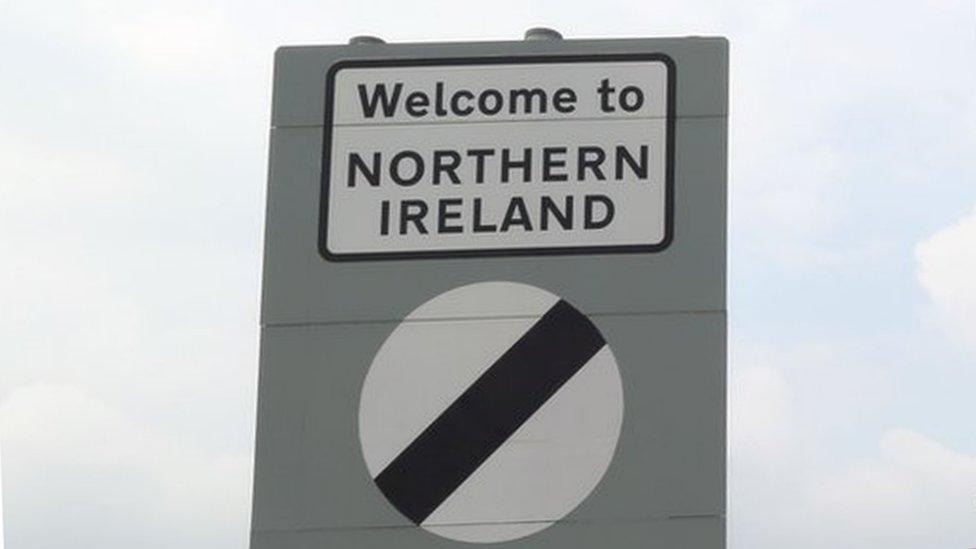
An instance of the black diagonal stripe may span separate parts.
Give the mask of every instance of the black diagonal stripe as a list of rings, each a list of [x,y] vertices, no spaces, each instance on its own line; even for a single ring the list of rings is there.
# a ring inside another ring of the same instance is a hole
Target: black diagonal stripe
[[[420,524],[472,473],[604,346],[605,341],[590,321],[565,301],[559,301],[434,421],[376,477],[375,482],[395,507],[416,524]]]

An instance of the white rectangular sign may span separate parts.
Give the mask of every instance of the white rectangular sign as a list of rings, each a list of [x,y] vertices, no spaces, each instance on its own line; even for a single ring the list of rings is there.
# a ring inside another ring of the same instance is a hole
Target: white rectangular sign
[[[662,54],[498,58],[348,61],[336,64],[327,74],[319,250],[328,260],[354,260],[493,255],[654,252],[666,248],[672,238],[674,86],[674,63]]]

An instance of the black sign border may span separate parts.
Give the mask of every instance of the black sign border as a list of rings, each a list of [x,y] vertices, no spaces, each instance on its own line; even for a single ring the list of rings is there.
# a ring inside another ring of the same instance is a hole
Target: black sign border
[[[672,243],[674,236],[674,143],[676,114],[676,67],[672,57],[662,53],[631,53],[627,54],[592,54],[514,55],[485,57],[390,59],[361,59],[340,61],[333,64],[326,73],[325,90],[318,249],[322,257],[328,261],[336,262],[417,259],[579,255],[653,253],[663,251]],[[328,249],[328,206],[331,163],[332,129],[336,74],[340,71],[349,68],[365,68],[474,65],[577,63],[615,62],[621,61],[655,61],[664,63],[667,73],[667,90],[665,178],[665,234],[661,242],[654,244],[595,246],[584,246],[450,250],[402,252],[334,253]]]

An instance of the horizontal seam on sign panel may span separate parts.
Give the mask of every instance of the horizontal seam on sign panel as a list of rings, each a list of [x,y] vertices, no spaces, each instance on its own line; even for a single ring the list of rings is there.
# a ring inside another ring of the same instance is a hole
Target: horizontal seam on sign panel
[[[510,71],[514,68],[524,67],[529,68],[544,66],[548,69],[558,66],[568,68],[576,69],[581,65],[587,65],[598,64],[601,68],[632,68],[636,65],[662,64],[662,61],[654,59],[638,59],[622,61],[608,61],[596,59],[590,62],[559,62],[557,56],[555,61],[541,62],[522,61],[514,60],[510,63],[502,63],[494,64],[482,63],[461,64],[453,63],[447,60],[443,63],[406,67],[411,72],[441,72]],[[388,71],[392,66],[354,66],[347,69],[351,71],[366,72],[381,72]]]
[[[409,319],[405,318],[344,320],[262,323],[262,327],[275,328],[302,327],[307,326],[312,327],[321,326],[371,324],[406,323],[465,322],[470,321],[495,320],[521,320],[541,317],[545,313],[533,314],[465,316]],[[639,312],[606,312],[584,313],[588,318],[603,317],[621,317],[710,314],[727,313],[727,309],[702,309],[700,310],[686,310]]]
[[[421,121],[388,122],[367,123],[334,123],[334,128],[379,127],[408,127],[431,126],[475,125],[522,123],[563,122],[612,122],[654,120],[666,120],[666,115],[661,116],[637,116],[627,117],[623,116],[611,117],[580,117],[546,118],[510,119],[499,120],[489,119],[467,120]]]
[[[599,522],[626,523],[659,522],[676,519],[703,519],[724,517],[724,513],[698,513],[685,515],[663,515],[647,517],[623,519],[619,518],[615,519],[572,519],[568,520],[562,519],[507,520],[436,523],[422,523],[423,527],[478,526],[485,525],[510,524],[558,524],[591,524]]]
[[[535,119],[531,120],[509,120],[505,121],[491,120],[447,122],[439,122],[383,124],[335,124],[331,127],[384,127],[397,126],[416,127],[426,125],[452,125],[481,123],[526,122],[569,121],[601,121],[616,122],[628,120],[662,120],[666,117],[594,117],[590,118]],[[676,121],[691,119],[710,119],[723,120],[728,118],[728,114],[689,114],[675,116]],[[321,123],[313,124],[272,124],[271,129],[321,129],[325,125]]]
[[[434,527],[438,528],[453,527],[498,525],[535,524],[556,524],[579,525],[593,524],[601,522],[616,524],[632,524],[664,522],[677,519],[686,520],[721,518],[725,517],[725,513],[703,513],[691,515],[662,515],[649,517],[618,519],[574,519],[570,520],[558,519],[516,520],[482,521],[439,523],[424,523],[420,525],[410,524],[388,525],[338,526],[279,528],[256,528],[255,532],[306,532],[329,531],[372,530],[392,530]]]
[[[667,519],[676,520],[685,520],[715,518],[724,518],[726,514],[722,513],[696,513],[692,514],[681,514],[669,515]]]

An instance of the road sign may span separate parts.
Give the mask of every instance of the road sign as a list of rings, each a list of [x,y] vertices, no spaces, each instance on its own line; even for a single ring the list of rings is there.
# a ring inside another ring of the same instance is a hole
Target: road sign
[[[627,548],[648,546],[720,549],[725,541],[727,44],[720,38],[573,40],[391,45],[358,39],[353,45],[282,48],[276,53],[263,285],[261,354],[251,547],[255,549],[328,547],[456,549],[472,543],[504,542],[508,547]]]
[[[346,61],[333,65],[326,78],[321,233],[321,252],[331,260],[557,253],[654,252],[667,247],[670,237],[674,70],[672,60],[664,54],[609,55]]]
[[[451,290],[421,305],[395,329],[377,353],[365,381],[360,406],[359,433],[368,470],[390,503],[412,522],[442,536],[463,541],[492,542],[518,538],[542,530],[574,509],[594,488],[610,463],[619,433],[623,407],[621,383],[613,353],[596,327],[569,303],[545,291],[526,285],[503,282],[483,282]],[[416,318],[451,310],[464,302],[473,308],[506,295],[517,295],[532,305],[534,313],[510,322],[476,319],[457,322],[415,322]]]

